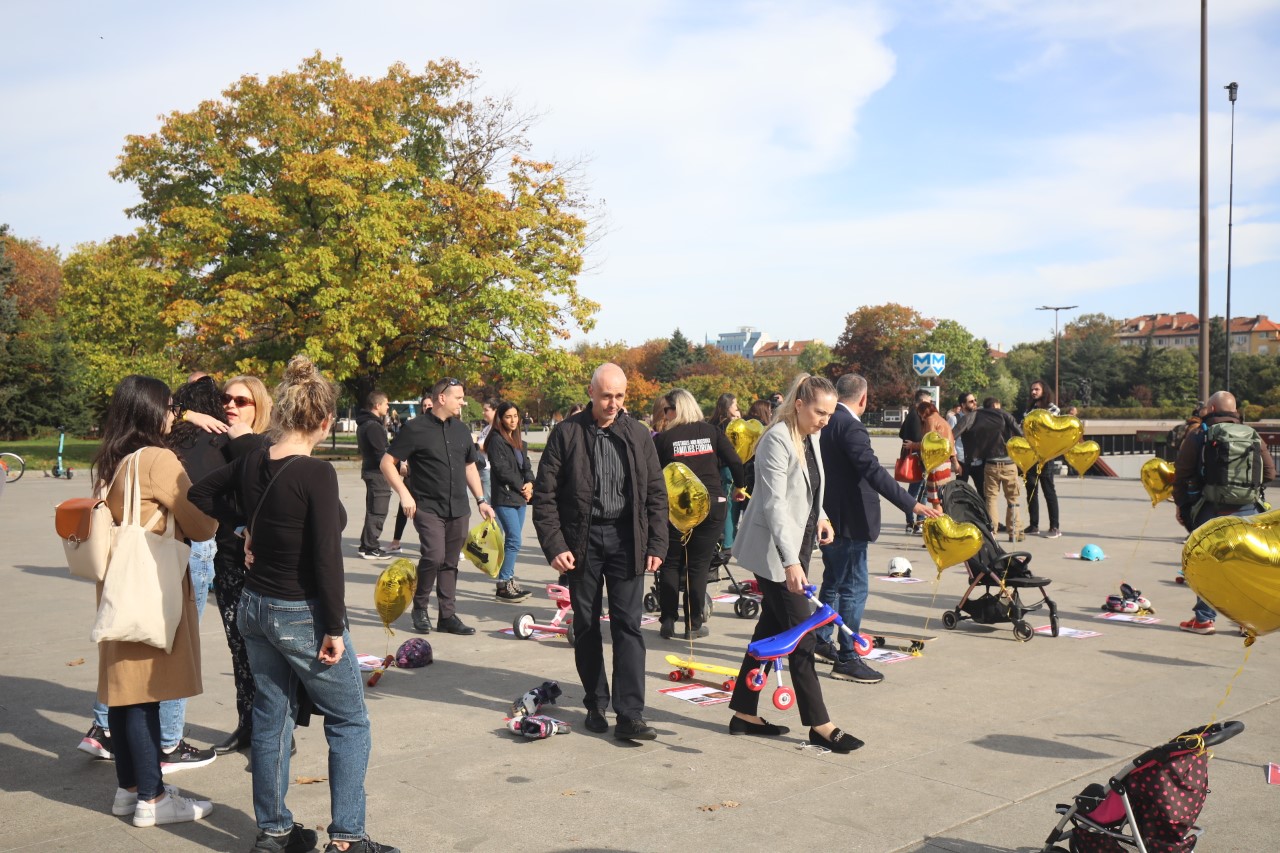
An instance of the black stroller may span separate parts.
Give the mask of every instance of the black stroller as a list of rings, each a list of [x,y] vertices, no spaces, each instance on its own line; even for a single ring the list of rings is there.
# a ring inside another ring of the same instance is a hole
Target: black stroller
[[[1030,640],[1036,633],[1024,616],[1048,606],[1051,635],[1057,637],[1060,631],[1056,605],[1044,591],[1052,580],[1033,575],[1028,567],[1033,556],[1026,551],[1004,552],[992,534],[992,526],[983,500],[974,488],[965,482],[954,480],[942,486],[940,493],[943,510],[957,523],[973,523],[983,534],[983,545],[978,554],[966,562],[971,584],[953,610],[944,611],[942,619],[945,629],[954,629],[961,620],[970,619],[979,624],[1012,623],[1015,638],[1020,641]],[[1036,589],[1043,600],[1029,605],[1023,603],[1020,592],[1025,589]],[[985,587],[982,596],[974,596],[978,586]]]
[[[1163,745],[1141,754],[1104,786],[1097,783],[1091,784],[1068,805],[1060,804],[1055,809],[1062,817],[1048,838],[1042,853],[1068,849],[1053,846],[1060,841],[1068,841],[1070,853],[1113,853],[1127,849],[1141,851],[1193,851],[1201,830],[1195,824],[1209,792],[1207,766],[1211,754],[1206,749],[1229,739],[1244,730],[1243,722],[1232,721],[1189,730]]]

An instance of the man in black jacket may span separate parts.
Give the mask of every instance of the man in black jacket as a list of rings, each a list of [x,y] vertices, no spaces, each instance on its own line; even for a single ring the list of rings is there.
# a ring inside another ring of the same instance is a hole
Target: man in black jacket
[[[1000,407],[1000,401],[993,397],[983,399],[982,407],[957,425],[953,435],[955,439],[963,438],[967,457],[983,460],[983,475],[982,488],[993,533],[998,529],[998,501],[1002,490],[1005,496],[1007,505],[1006,525],[1011,541],[1021,541],[1024,537],[1019,523],[1020,489],[1016,465],[1008,454],[1007,441],[1013,437],[1022,435],[1021,428],[1015,419]]]
[[[387,448],[387,434],[385,418],[389,408],[388,396],[380,391],[373,391],[367,396],[365,408],[357,413],[356,419],[357,425],[356,434],[358,447],[361,454],[361,477],[366,487],[366,514],[359,545],[360,557],[371,560],[385,559],[391,556],[381,550],[379,541],[388,511],[391,489],[380,469],[382,458]]]
[[[868,433],[860,419],[868,404],[868,386],[864,377],[850,372],[836,381],[837,407],[821,433],[820,446],[827,481],[822,509],[834,528],[835,539],[821,548],[825,565],[819,598],[839,613],[846,626],[858,633],[869,587],[867,551],[870,543],[877,540],[881,527],[880,499],[881,495],[901,510],[929,517],[941,516],[941,510],[923,505],[887,473],[872,449]],[[831,625],[818,630],[817,655],[833,662],[832,678],[870,684],[884,679],[855,653],[852,641],[841,631],[838,652],[831,638]]]
[[[572,593],[575,661],[585,691],[586,729],[600,734],[609,728],[604,713],[611,699],[617,716],[616,738],[631,740],[652,740],[657,734],[644,720],[645,647],[640,627],[643,611],[644,573],[657,571],[668,548],[668,508],[665,484],[653,441],[646,427],[623,410],[628,379],[616,364],[603,364],[594,373],[587,391],[592,403],[585,410],[564,420],[551,434],[539,465],[533,496],[533,519],[539,542],[550,565],[566,576]],[[613,657],[612,693],[604,665],[600,621],[603,591],[607,586]]]

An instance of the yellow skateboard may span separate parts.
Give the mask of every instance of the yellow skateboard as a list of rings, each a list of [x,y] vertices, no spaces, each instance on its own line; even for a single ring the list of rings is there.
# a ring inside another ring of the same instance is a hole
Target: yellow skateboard
[[[723,666],[684,659],[674,654],[668,654],[665,659],[668,663],[677,668],[669,673],[669,679],[674,682],[693,679],[697,672],[728,677],[726,681],[721,685],[724,690],[732,692],[735,686],[738,670]]]

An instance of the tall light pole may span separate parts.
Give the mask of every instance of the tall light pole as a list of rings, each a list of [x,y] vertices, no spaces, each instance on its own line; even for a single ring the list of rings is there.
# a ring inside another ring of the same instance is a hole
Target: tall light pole
[[[1070,310],[1079,306],[1073,305],[1068,306],[1041,306],[1035,310],[1054,310],[1055,322],[1054,340],[1055,346],[1054,404],[1059,405],[1060,386],[1059,369],[1060,369],[1059,346],[1059,312],[1062,310]]]
[[[1229,211],[1226,280],[1226,342],[1224,390],[1230,391],[1231,363],[1231,345],[1232,341],[1231,324],[1231,267],[1233,216],[1233,172],[1234,150],[1234,115],[1238,86],[1235,81],[1224,87],[1227,91],[1231,105],[1231,123],[1229,169]]]
[[[1210,393],[1210,333],[1208,267],[1208,191],[1207,56],[1207,0],[1201,0],[1199,168],[1199,325],[1199,399],[1207,400]]]

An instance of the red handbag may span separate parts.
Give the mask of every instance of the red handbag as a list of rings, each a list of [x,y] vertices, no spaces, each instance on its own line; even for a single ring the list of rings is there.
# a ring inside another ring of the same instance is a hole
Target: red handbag
[[[918,455],[905,452],[895,464],[894,473],[894,479],[899,482],[910,483],[920,482],[923,478],[923,465]]]

